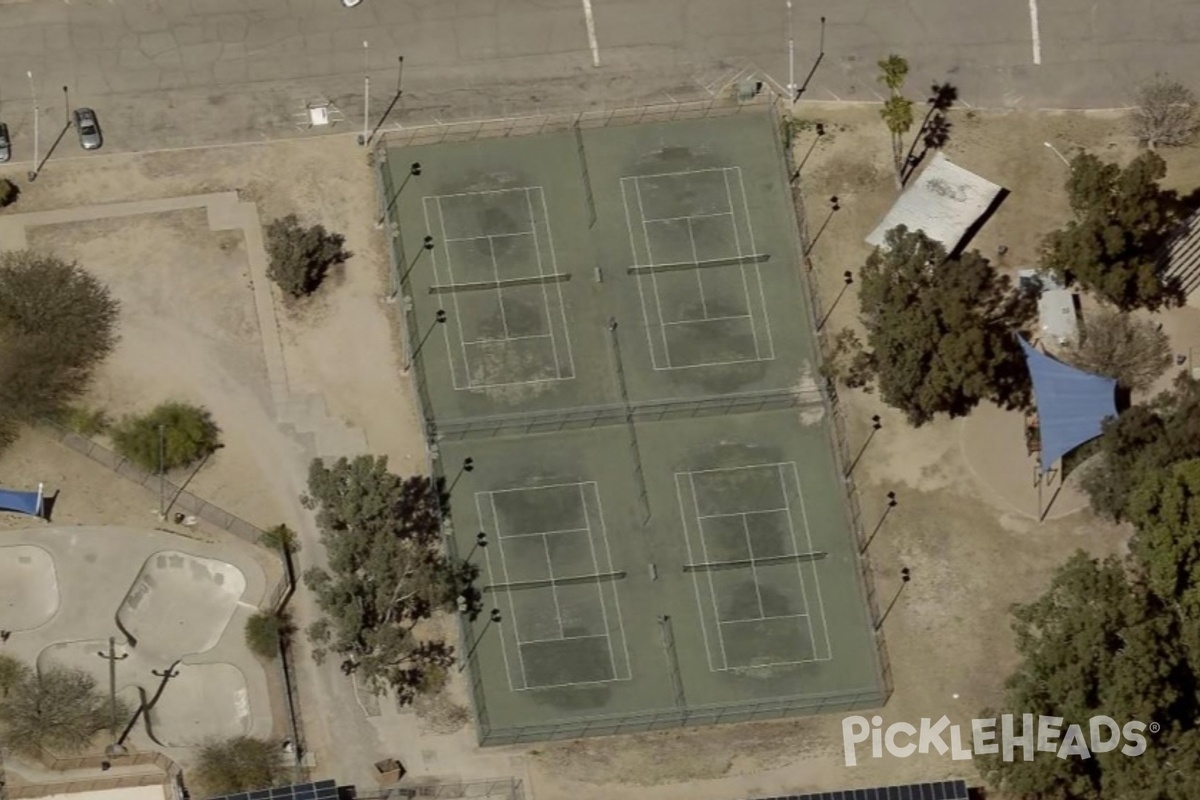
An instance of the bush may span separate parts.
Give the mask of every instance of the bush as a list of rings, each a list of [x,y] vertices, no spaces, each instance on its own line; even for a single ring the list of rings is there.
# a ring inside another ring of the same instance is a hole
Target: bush
[[[351,254],[343,249],[344,236],[328,233],[321,224],[305,228],[301,226],[295,214],[272,221],[266,228],[266,245],[270,260],[268,275],[283,290],[294,297],[301,297],[313,293],[320,285],[330,268],[347,260]]]
[[[289,772],[283,762],[282,753],[277,743],[247,736],[238,736],[229,739],[212,741],[202,747],[196,764],[187,776],[197,791],[192,794],[198,797],[210,797],[286,785],[289,781]]]
[[[299,551],[300,545],[296,533],[283,523],[263,532],[259,539],[259,544],[273,550],[294,553]]]
[[[206,409],[179,402],[162,403],[144,416],[128,416],[111,432],[116,451],[146,471],[158,473],[161,461],[165,471],[188,466],[209,455],[221,446],[219,440],[220,430]],[[163,430],[160,441],[160,426]]]
[[[20,190],[18,186],[10,180],[6,179],[0,179],[0,208],[8,206],[16,202],[20,194]]]
[[[1155,150],[1159,146],[1179,146],[1189,144],[1195,136],[1200,121],[1197,117],[1198,105],[1195,95],[1185,86],[1161,74],[1138,89],[1137,103],[1131,118],[1133,132],[1138,141]]]
[[[247,646],[254,654],[269,660],[277,657],[281,642],[287,642],[296,631],[289,614],[285,611],[275,613],[259,612],[251,616],[245,627],[245,637]]]
[[[84,437],[93,437],[107,433],[112,425],[107,413],[102,409],[92,408],[85,406],[73,406],[66,409],[61,420],[62,424]]]
[[[11,685],[11,689],[0,701],[0,729],[8,746],[36,756],[44,751],[61,755],[77,753],[87,748],[97,734],[112,726],[112,711],[108,694],[97,691],[94,678],[82,670],[52,664],[42,670],[22,669],[18,663],[15,673],[5,678]],[[117,720],[129,720],[130,710],[125,703],[118,701]],[[6,663],[4,667],[12,674],[14,667]]]

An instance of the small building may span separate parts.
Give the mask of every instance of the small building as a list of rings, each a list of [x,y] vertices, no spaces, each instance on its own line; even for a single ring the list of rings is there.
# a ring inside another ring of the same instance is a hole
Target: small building
[[[1051,345],[1060,347],[1076,341],[1078,337],[1078,315],[1077,296],[1069,290],[1058,288],[1043,290],[1038,301],[1039,329],[1041,338]]]

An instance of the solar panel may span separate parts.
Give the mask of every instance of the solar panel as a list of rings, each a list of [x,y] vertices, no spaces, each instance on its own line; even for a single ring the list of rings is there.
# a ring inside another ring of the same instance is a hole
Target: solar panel
[[[323,780],[320,781],[232,794],[208,799],[211,800],[338,800],[337,780]]]
[[[948,781],[878,787],[766,798],[759,800],[969,800],[969,791],[965,780]],[[334,798],[319,798],[316,800],[334,800]],[[233,797],[221,800],[235,800]]]

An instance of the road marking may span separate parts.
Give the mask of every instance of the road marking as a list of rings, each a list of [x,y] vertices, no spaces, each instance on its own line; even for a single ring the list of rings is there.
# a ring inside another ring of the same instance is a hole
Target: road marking
[[[586,23],[589,42],[592,54],[593,66],[599,67],[600,63],[597,38],[595,30],[595,24],[591,0],[582,0]]]
[[[1041,55],[1039,26],[1037,0],[1029,0],[1029,4],[1031,24],[1033,53],[1033,61],[1035,65],[1041,65]]]

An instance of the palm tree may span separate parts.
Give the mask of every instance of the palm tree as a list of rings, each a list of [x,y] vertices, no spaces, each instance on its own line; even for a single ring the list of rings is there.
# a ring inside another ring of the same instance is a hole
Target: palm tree
[[[903,154],[903,137],[911,128],[914,120],[913,103],[902,96],[901,91],[909,70],[908,61],[899,55],[892,54],[876,63],[880,70],[879,81],[889,88],[891,95],[881,110],[881,115],[892,136],[892,149],[897,189],[902,188],[904,159]]]

